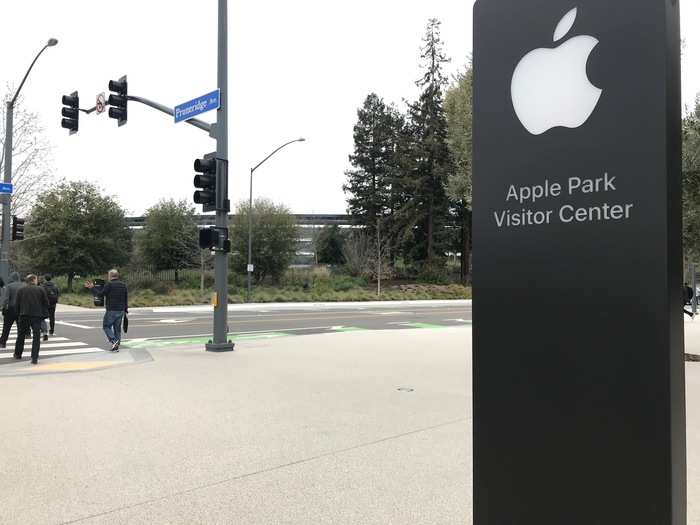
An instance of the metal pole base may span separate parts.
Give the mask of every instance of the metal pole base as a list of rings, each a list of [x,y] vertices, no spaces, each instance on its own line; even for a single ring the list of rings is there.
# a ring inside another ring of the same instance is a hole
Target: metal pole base
[[[230,341],[226,343],[218,343],[220,344],[210,342],[205,345],[206,351],[211,352],[229,352],[234,351],[234,343]]]

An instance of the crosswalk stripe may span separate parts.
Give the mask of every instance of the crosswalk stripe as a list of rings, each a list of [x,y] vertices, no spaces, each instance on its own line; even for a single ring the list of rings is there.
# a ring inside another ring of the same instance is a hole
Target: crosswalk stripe
[[[87,343],[81,342],[74,342],[50,343],[41,342],[40,348],[44,349],[57,348],[80,347],[87,346]],[[25,349],[30,348],[32,343],[31,339],[27,339],[25,342]],[[14,348],[14,342],[11,346],[8,341],[7,350]]]
[[[41,348],[60,348],[80,346],[87,346],[87,344],[82,342],[78,342],[56,343],[43,343],[42,341]],[[31,346],[27,345],[25,342],[25,346]]]
[[[60,342],[70,341],[70,339],[63,337],[50,337],[49,341],[53,342],[57,342],[62,341]],[[13,339],[8,339],[7,344],[7,346],[14,345],[15,341],[16,343],[16,338],[11,338]],[[26,343],[31,343],[32,337],[28,337],[25,339]],[[42,346],[47,343],[42,342]]]
[[[46,356],[54,356],[78,354],[93,353],[103,352],[107,352],[107,350],[99,348],[93,347],[88,348],[73,349],[59,350],[50,350],[46,351],[40,350],[39,357]],[[6,354],[0,355],[0,359],[12,359],[14,354],[10,353],[11,354]],[[25,348],[23,355],[23,357],[29,357],[31,353],[30,349]]]

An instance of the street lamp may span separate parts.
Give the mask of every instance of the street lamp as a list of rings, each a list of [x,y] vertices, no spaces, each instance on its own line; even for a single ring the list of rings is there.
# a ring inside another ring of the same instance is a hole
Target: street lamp
[[[44,46],[38,53],[30,65],[13,97],[7,102],[6,115],[6,126],[4,160],[4,182],[10,184],[12,181],[12,158],[13,136],[13,111],[15,103],[26,80],[35,63],[46,48],[55,46],[58,42],[56,38],[50,38]],[[11,208],[11,194],[6,194],[3,198],[2,203],[3,207],[2,214],[2,243],[0,247],[0,276],[6,283],[8,278],[9,270],[10,224]]]
[[[284,144],[276,149],[250,170],[250,196],[248,214],[248,252],[247,275],[247,298],[246,302],[250,302],[251,298],[252,278],[252,227],[253,205],[253,174],[255,170],[280,150],[289,145],[296,142],[304,142],[306,138],[298,138]]]

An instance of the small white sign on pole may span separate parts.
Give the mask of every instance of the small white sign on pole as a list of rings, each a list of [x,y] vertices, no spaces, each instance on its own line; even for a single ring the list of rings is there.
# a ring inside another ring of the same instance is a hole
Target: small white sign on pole
[[[104,112],[106,108],[105,94],[104,92],[99,94],[98,94],[96,98],[96,114],[100,114]]]

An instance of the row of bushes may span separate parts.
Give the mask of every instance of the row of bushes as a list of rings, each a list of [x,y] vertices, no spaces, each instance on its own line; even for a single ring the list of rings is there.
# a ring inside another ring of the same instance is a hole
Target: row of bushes
[[[403,290],[398,287],[393,287],[383,290],[380,298],[375,291],[368,289],[355,289],[340,291],[329,289],[287,289],[268,287],[253,288],[252,302],[260,303],[283,302],[335,302],[356,301],[391,300],[469,299],[471,290],[460,285],[435,286],[431,285],[414,285],[411,290]],[[131,290],[129,302],[131,307],[145,307],[208,304],[211,298],[211,289],[204,292],[190,289],[182,290],[173,288],[164,293],[158,293],[150,289]],[[63,294],[61,303],[87,307],[93,307],[92,297],[84,293]],[[230,286],[229,291],[229,303],[245,303],[245,288]]]

